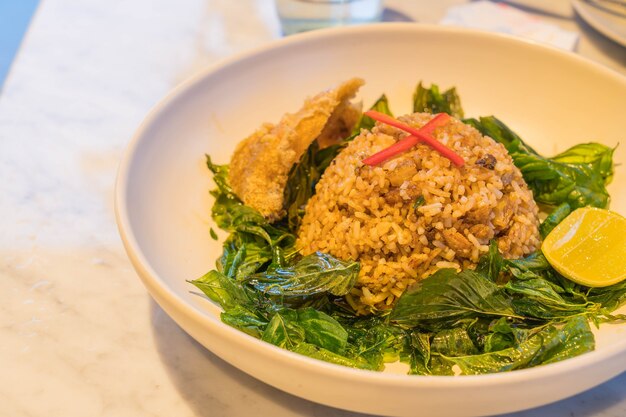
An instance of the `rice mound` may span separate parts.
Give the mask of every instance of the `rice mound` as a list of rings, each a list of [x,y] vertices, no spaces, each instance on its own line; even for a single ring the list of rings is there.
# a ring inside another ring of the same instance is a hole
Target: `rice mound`
[[[436,129],[433,136],[464,158],[465,166],[459,168],[425,144],[418,144],[409,151],[374,167],[363,165],[363,159],[391,145],[407,134],[387,125],[378,124],[370,131],[363,130],[333,161],[317,184],[315,195],[309,200],[298,236],[298,247],[304,255],[321,250],[343,260],[359,260],[361,267],[357,284],[346,298],[352,307],[361,314],[390,307],[408,286],[442,268],[466,269],[475,267],[481,255],[487,252],[490,239],[496,239],[500,251],[506,258],[518,258],[533,252],[540,246],[538,208],[530,191],[503,145],[452,117],[447,124]],[[416,113],[398,119],[418,129],[431,119],[432,114]]]

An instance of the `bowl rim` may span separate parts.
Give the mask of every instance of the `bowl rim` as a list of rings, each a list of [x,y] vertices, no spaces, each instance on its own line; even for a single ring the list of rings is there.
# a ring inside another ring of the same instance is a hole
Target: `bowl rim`
[[[131,226],[127,196],[130,180],[129,173],[139,147],[147,138],[146,134],[153,123],[179,99],[192,91],[201,81],[242,61],[291,45],[304,44],[338,36],[354,36],[364,32],[415,32],[435,34],[456,34],[489,41],[507,42],[519,47],[534,49],[542,53],[555,54],[577,65],[583,65],[626,86],[626,77],[607,67],[574,53],[511,35],[457,27],[414,23],[394,22],[324,29],[285,37],[233,55],[205,68],[176,86],[151,109],[130,140],[119,165],[115,182],[114,208],[117,227],[128,256],[136,271],[152,296],[166,310],[173,309],[204,328],[209,333],[216,334],[234,343],[252,343],[255,349],[261,349],[278,362],[288,361],[293,366],[329,376],[393,387],[430,388],[444,387],[467,388],[495,385],[505,382],[522,382],[569,373],[626,354],[626,339],[602,348],[602,352],[594,351],[560,362],[509,372],[475,375],[451,376],[434,376],[408,375],[356,369],[325,362],[292,352],[262,341],[227,325],[188,303],[173,291],[151,266],[141,248]]]

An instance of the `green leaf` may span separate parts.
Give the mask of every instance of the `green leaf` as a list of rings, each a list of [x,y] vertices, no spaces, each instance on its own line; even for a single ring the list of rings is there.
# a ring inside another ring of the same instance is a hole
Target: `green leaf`
[[[539,272],[553,269],[541,251],[536,251],[524,258],[512,259],[505,260],[506,265],[510,267],[514,267],[522,270],[529,271]]]
[[[542,238],[544,238],[562,221],[570,214],[572,210],[570,205],[566,202],[563,202],[552,211],[540,225],[539,229]]]
[[[457,328],[445,329],[438,332],[434,335],[431,343],[430,350],[446,356],[460,356],[473,355],[478,353],[478,351],[465,329],[458,327]]]
[[[368,362],[361,358],[349,358],[335,353],[326,349],[307,343],[301,343],[291,350],[292,351],[303,355],[327,362],[349,367],[372,370],[380,370],[373,366]]]
[[[595,303],[600,303],[603,307],[609,311],[612,311],[616,309],[626,302],[626,281],[625,281],[605,287],[595,288],[588,289],[588,300]]]
[[[412,206],[413,210],[417,213],[420,213],[416,210],[420,207],[425,204],[425,198],[421,195],[415,199],[415,200]]]
[[[270,263],[279,264],[285,260],[291,261],[297,254],[295,246],[295,236],[281,227],[277,227],[264,223],[254,223],[254,217],[237,217],[233,224],[233,232],[223,244],[223,253],[217,264],[218,270],[227,276],[242,279],[264,267]]]
[[[413,112],[446,113],[458,118],[462,118],[464,114],[459,97],[454,87],[449,89],[442,93],[439,91],[439,87],[435,84],[431,84],[430,88],[425,88],[420,81],[413,95]]]
[[[574,209],[586,206],[593,206],[605,209],[608,205],[609,196],[604,184],[603,178],[596,172],[584,166],[572,166],[554,162],[539,156],[517,153],[512,153],[515,162],[533,193],[536,201],[542,203],[553,206],[566,202]]]
[[[301,259],[293,265],[271,268],[264,272],[251,275],[246,282],[264,294],[282,297],[308,297],[323,293],[327,293],[337,296],[342,296],[348,293],[356,282],[359,270],[359,262],[344,262],[324,253],[316,252]]]
[[[374,127],[376,122],[371,118],[363,114],[351,132],[353,137],[360,133],[361,129],[370,130]],[[374,110],[379,112],[393,117],[393,114],[389,107],[387,96],[383,94],[372,106],[369,110]]]
[[[227,276],[239,280],[243,279],[249,275],[255,273],[264,265],[269,263],[272,259],[272,255],[271,246],[264,241],[241,233],[232,233],[223,245],[223,255],[218,259],[217,266],[218,270]]]
[[[595,346],[593,335],[586,320],[581,317],[575,317],[561,327],[547,326],[526,340],[513,347],[493,352],[476,355],[456,357],[441,355],[433,360],[434,373],[445,375],[461,374],[466,375],[473,375],[508,371],[540,365],[559,361],[579,355],[593,350]]]
[[[227,198],[239,201],[238,197],[235,194],[229,184],[228,181],[229,165],[218,165],[213,163],[209,154],[205,154],[207,167],[214,174],[213,179],[217,186],[220,193],[225,195]]]
[[[317,154],[320,152],[318,143],[315,139],[302,155],[299,161],[293,165],[288,175],[288,179],[284,191],[284,206],[286,210],[289,228],[291,230],[297,231],[304,213],[304,209],[308,201],[315,191],[315,186],[319,180],[325,168],[317,166],[316,161]],[[335,151],[339,150],[337,146],[329,148]],[[332,154],[333,158],[337,154]]]
[[[503,269],[505,261],[501,254],[500,254],[496,240],[491,240],[488,253],[481,257],[476,268],[476,272],[487,277],[493,282],[497,282],[501,271]]]
[[[411,351],[409,359],[410,370],[409,373],[415,375],[431,375],[430,364],[431,357],[430,340],[430,334],[416,331],[412,331],[410,339],[410,347]]]
[[[599,143],[582,143],[574,146],[550,159],[554,161],[570,165],[588,166],[591,169],[595,170],[601,175],[606,185],[611,182],[614,173],[612,157],[615,149]]]
[[[298,319],[298,323],[304,331],[306,342],[313,344],[338,354],[343,354],[347,346],[348,334],[338,321],[323,312],[310,308],[304,308],[297,311]]]
[[[472,126],[478,130],[484,135],[490,137],[496,141],[503,144],[509,153],[518,152],[526,154],[539,155],[532,147],[526,143],[514,132],[498,119],[494,116],[488,116],[477,119],[472,118],[464,119],[464,122]]]
[[[284,206],[287,213],[287,222],[290,230],[294,232],[298,230],[307,202],[315,194],[315,187],[324,172],[337,155],[345,148],[347,141],[320,149],[317,141],[313,141],[300,158],[298,162],[293,165],[288,175],[288,179],[284,191]]]
[[[297,322],[297,313],[292,310],[286,310],[279,313],[275,313],[263,333],[261,339],[262,340],[280,347],[291,350],[305,340],[305,331]]]
[[[218,226],[226,231],[231,228],[233,211],[237,210],[241,207],[245,207],[233,191],[228,182],[229,165],[218,165],[213,163],[210,156],[206,154],[206,165],[213,174],[213,179],[218,188],[210,192],[215,197],[215,202],[212,208],[212,217]],[[254,210],[250,208],[248,210]]]
[[[268,321],[264,315],[255,308],[245,307],[242,305],[238,305],[228,309],[227,311],[222,312],[220,317],[223,322],[248,334],[257,338],[261,338],[265,328],[268,324]]]
[[[218,271],[213,270],[196,280],[188,281],[202,291],[207,297],[217,303],[226,310],[242,305],[247,305],[251,304],[252,300],[250,296],[239,284]]]
[[[353,357],[358,357],[368,362],[376,369],[382,369],[385,362],[394,362],[400,359],[407,338],[407,334],[404,330],[386,323],[382,316],[375,316],[357,317],[353,316],[347,319],[341,316],[337,316],[337,318],[348,333],[348,343],[346,356]]]
[[[508,319],[503,317],[499,319],[489,326],[489,333],[485,336],[484,343],[484,353],[486,353],[498,351],[513,347],[527,340],[531,332],[528,330],[513,326]]]
[[[441,329],[461,319],[483,316],[516,316],[509,299],[501,288],[487,278],[469,269],[458,274],[454,269],[442,269],[427,278],[416,283],[405,292],[397,302],[390,315],[390,320],[402,326],[419,326],[428,328]]]
[[[600,306],[591,302],[578,302],[564,299],[556,290],[564,291],[552,283],[538,275],[534,278],[528,279],[517,279],[509,281],[505,286],[506,290],[515,297],[512,302],[516,313],[523,316],[547,320],[561,319],[586,313],[593,314],[598,312]]]
[[[587,304],[586,289],[570,280],[565,278],[556,272],[548,262],[542,252],[539,250],[525,258],[506,260],[506,266],[508,270],[513,277],[513,281],[518,280],[532,280],[536,279],[545,280],[543,284],[549,286],[554,292],[568,298],[565,301],[575,304]]]
[[[581,316],[577,316],[568,321],[562,328],[557,328],[556,331],[544,336],[544,342],[538,355],[536,355],[530,363],[530,366],[535,366],[541,364],[545,364],[557,362],[577,356],[595,350],[595,339],[588,322],[586,318]]]

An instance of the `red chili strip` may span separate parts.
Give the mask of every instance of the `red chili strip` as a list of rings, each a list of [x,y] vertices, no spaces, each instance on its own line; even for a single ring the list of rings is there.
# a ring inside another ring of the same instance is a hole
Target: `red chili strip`
[[[399,154],[407,151],[418,143],[419,139],[415,136],[409,135],[385,149],[366,158],[362,162],[366,165],[374,166],[378,165],[387,160]]]
[[[363,160],[363,163],[367,165],[377,165],[396,155],[407,151],[419,142],[419,137],[412,135],[410,135],[403,138],[389,147]],[[448,122],[450,116],[445,113],[439,113],[418,131],[431,135],[435,128]],[[399,123],[398,121],[382,113],[377,113],[375,117],[384,120],[378,120],[384,123],[388,121],[394,125]]]
[[[424,142],[430,146],[457,166],[462,167],[465,164],[463,158],[434,138],[431,135],[435,128],[448,122],[450,116],[444,113],[439,113],[425,125],[419,129],[411,127],[385,114],[372,110],[363,113],[376,121],[392,126],[410,133],[410,135],[402,139],[391,146],[363,160],[363,163],[369,165],[376,165],[398,154],[406,151],[419,142]]]

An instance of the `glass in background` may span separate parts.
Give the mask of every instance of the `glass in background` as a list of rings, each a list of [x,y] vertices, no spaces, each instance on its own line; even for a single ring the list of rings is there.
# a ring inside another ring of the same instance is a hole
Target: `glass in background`
[[[277,10],[283,32],[286,35],[322,28],[336,26],[362,24],[375,22],[381,19],[383,4],[383,0],[275,0]]]

